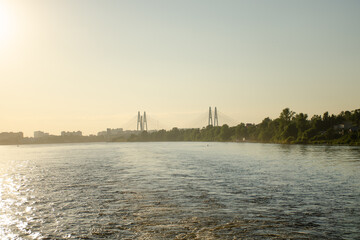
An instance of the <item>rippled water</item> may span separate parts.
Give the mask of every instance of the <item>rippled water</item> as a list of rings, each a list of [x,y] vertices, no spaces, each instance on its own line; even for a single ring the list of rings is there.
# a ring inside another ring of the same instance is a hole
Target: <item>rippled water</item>
[[[0,146],[0,239],[7,239],[197,239],[360,239],[360,147],[305,146],[239,143],[193,143],[112,143],[15,146]]]

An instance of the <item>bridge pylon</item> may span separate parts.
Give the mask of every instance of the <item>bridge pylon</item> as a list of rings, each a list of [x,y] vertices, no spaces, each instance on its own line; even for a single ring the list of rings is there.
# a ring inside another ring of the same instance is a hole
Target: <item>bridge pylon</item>
[[[208,125],[212,126],[213,125],[212,114],[211,107],[209,107],[209,114],[208,121]]]
[[[215,107],[214,114],[214,126],[218,126],[218,120],[217,107]]]
[[[143,115],[140,114],[140,111],[138,111],[137,124],[137,131],[147,131],[148,129],[146,114],[146,112],[145,110]]]
[[[139,131],[139,125],[141,130],[141,120],[140,111],[138,111],[137,124],[137,131]]]
[[[148,131],[148,128],[146,115],[146,111],[144,111],[143,120],[143,131],[146,130],[144,131]]]
[[[218,116],[217,107],[214,108],[214,119],[212,116],[212,111],[210,106],[209,108],[208,121],[208,125],[211,126],[217,126],[219,125],[218,120]]]

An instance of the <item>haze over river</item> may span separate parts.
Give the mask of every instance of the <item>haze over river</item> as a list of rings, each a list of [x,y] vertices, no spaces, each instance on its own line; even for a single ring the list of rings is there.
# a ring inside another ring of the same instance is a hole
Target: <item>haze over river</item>
[[[163,142],[159,143],[108,143],[40,145],[0,146],[0,239],[194,239],[360,239],[360,148],[343,146],[313,146],[243,143]]]

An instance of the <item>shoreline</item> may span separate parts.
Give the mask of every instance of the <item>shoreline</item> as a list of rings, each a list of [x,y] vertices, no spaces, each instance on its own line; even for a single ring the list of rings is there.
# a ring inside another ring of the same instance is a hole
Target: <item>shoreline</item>
[[[1,143],[0,146],[11,146],[18,145],[16,146],[25,145],[37,145],[58,144],[67,144],[88,143],[121,143],[119,142],[128,143],[132,143],[139,142],[143,143],[147,142],[151,143],[160,142],[166,143],[164,142],[196,142],[213,143],[211,142],[218,143],[245,143],[266,144],[287,145],[319,146],[355,146],[360,147],[360,143],[352,143],[348,144],[342,143],[331,143],[327,142],[321,143],[322,142],[310,143],[288,143],[270,142],[248,141],[200,141],[172,140],[160,140],[154,141],[139,140],[135,141],[89,141],[67,142],[48,142],[16,143]]]

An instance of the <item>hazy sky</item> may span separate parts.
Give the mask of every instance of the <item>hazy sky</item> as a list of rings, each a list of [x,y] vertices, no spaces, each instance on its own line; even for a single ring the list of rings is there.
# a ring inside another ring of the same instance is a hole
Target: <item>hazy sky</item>
[[[81,130],[84,134],[96,133],[107,128],[129,127],[129,121],[140,111],[146,110],[148,115],[165,126],[188,127],[211,106],[241,122],[259,122],[265,117],[277,118],[283,108],[288,107],[294,111],[307,113],[311,116],[328,111],[337,115],[340,111],[360,108],[360,1],[303,0],[299,1],[242,1],[184,0],[174,1],[130,0],[126,1],[60,0],[0,0],[0,131],[22,131],[29,137],[36,129],[56,134],[63,130]],[[137,127],[135,119],[131,128]]]

